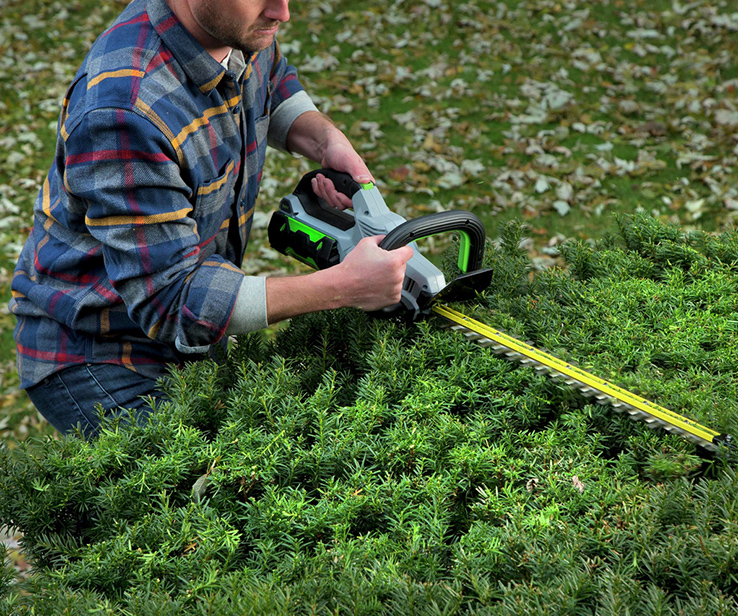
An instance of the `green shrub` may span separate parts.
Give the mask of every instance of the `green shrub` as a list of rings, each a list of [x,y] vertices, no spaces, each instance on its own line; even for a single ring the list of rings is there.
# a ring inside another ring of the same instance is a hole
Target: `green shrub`
[[[35,573],[26,581],[13,583],[7,566],[0,576],[0,607],[17,614],[577,614],[728,614],[738,609],[738,480],[728,458],[706,459],[686,440],[649,430],[527,368],[512,364],[430,320],[413,325],[371,320],[358,311],[346,310],[297,318],[271,341],[257,335],[241,337],[224,364],[200,363],[173,373],[165,384],[171,400],[158,406],[155,421],[142,426],[113,421],[92,443],[73,436],[0,449],[0,524],[18,528]],[[570,267],[534,274],[519,244],[524,228],[511,223],[486,259],[495,272],[492,287],[464,312],[525,338],[657,402],[722,431],[738,432],[736,235],[690,237],[651,218],[621,219],[621,236],[597,244],[569,243],[561,250]]]

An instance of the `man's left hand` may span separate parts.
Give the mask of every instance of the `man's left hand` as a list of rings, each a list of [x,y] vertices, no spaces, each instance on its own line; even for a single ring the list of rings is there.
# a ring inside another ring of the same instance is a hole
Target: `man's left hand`
[[[347,173],[356,181],[362,184],[373,182],[374,179],[367,166],[346,137],[328,118],[319,112],[313,111],[300,115],[293,124],[287,138],[287,146],[290,151],[301,154],[318,163],[324,168]],[[312,181],[313,190],[318,197],[326,201],[330,206],[343,210],[352,207],[351,199],[336,190],[332,181],[320,174]]]
[[[354,149],[345,137],[341,134],[342,139],[338,139],[329,145],[320,163],[323,168],[344,172],[350,175],[353,179],[361,184],[364,184],[375,181],[363,160]],[[350,198],[336,190],[332,181],[319,173],[312,181],[313,190],[317,196],[323,199],[331,206],[341,210],[352,207],[352,203]]]

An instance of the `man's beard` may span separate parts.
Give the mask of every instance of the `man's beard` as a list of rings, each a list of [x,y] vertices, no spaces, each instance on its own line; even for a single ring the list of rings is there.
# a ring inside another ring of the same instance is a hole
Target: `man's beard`
[[[248,57],[271,46],[274,40],[274,36],[260,36],[255,33],[264,30],[270,30],[278,26],[281,22],[275,21],[253,24],[249,29],[244,32],[240,32],[230,23],[223,23],[217,19],[212,19],[207,22],[209,34],[224,44],[235,49],[242,51],[245,57]]]

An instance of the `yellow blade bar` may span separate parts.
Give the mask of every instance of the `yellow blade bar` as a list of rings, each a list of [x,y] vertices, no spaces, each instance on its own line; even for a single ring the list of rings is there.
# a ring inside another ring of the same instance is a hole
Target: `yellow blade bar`
[[[526,357],[561,374],[634,408],[658,420],[662,423],[675,428],[705,442],[710,450],[718,447],[714,440],[721,434],[610,383],[502,332],[473,319],[447,306],[435,305],[432,309],[434,313],[460,326]]]

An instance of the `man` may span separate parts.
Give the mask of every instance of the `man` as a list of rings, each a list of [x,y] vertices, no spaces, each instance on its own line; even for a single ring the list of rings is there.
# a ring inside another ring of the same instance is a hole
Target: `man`
[[[204,357],[229,337],[307,312],[350,306],[372,311],[398,302],[406,263],[413,253],[408,247],[388,252],[377,247],[381,238],[365,238],[339,266],[303,276],[280,278],[246,277],[239,267],[248,238],[267,144],[301,154],[325,167],[347,172],[362,184],[371,180],[369,170],[343,134],[316,110],[274,40],[280,24],[289,20],[289,0],[134,0],[93,46],[63,100],[54,161],[36,203],[34,226],[16,267],[11,308],[18,320],[15,332],[21,385],[48,421],[63,433],[79,423],[87,434],[96,433],[98,402],[108,414],[125,407],[148,413],[145,396],[157,396],[156,379],[165,374],[167,365]],[[321,175],[312,184],[317,195],[341,210],[351,204]]]

